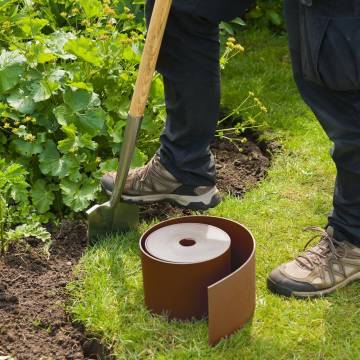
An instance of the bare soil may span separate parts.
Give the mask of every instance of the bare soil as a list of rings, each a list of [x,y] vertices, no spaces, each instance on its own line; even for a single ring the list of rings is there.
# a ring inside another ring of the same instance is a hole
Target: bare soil
[[[15,360],[36,359],[72,359],[76,360],[85,359],[95,359],[104,354],[104,348],[94,339],[87,338],[81,328],[72,322],[65,310],[66,300],[65,286],[72,279],[72,268],[78,261],[87,245],[86,228],[82,222],[64,222],[60,228],[53,236],[53,242],[49,259],[43,250],[43,246],[35,239],[28,239],[29,247],[19,246],[14,247],[4,256],[0,256],[0,356],[12,355]]]

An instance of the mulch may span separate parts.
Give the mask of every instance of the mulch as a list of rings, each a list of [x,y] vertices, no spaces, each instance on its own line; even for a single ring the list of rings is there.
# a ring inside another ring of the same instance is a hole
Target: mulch
[[[104,347],[94,338],[87,336],[81,326],[73,323],[66,310],[67,293],[65,287],[73,278],[72,271],[87,247],[86,226],[82,221],[64,221],[59,228],[49,228],[53,239],[49,258],[42,250],[42,245],[35,239],[27,239],[28,247],[18,245],[14,247],[5,255],[0,255],[0,356],[12,355],[15,360],[36,359],[76,360],[85,359],[109,358]],[[241,196],[265,176],[270,161],[268,157],[255,142],[250,139],[246,142],[237,144],[241,149],[241,153],[233,144],[222,141],[215,141],[212,147],[216,160],[218,176],[218,187],[223,194],[230,194]],[[141,220],[150,220],[156,218],[161,220],[180,215],[189,215],[190,211],[177,209],[167,204],[156,204],[141,208]]]

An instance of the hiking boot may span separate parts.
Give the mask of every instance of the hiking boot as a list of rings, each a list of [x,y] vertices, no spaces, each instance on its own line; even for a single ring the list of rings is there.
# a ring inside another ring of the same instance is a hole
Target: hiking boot
[[[305,229],[319,232],[320,240],[318,244],[307,251],[306,248],[309,244],[317,235],[310,240],[305,247],[304,252],[292,261],[282,265],[272,271],[268,277],[267,284],[269,289],[273,292],[284,296],[307,297],[322,296],[330,293],[356,280],[360,280],[360,248],[353,245],[347,241],[340,242],[333,238],[332,232],[332,228],[328,227],[326,231],[317,227],[312,227]]]
[[[197,210],[203,210],[214,207],[221,201],[218,189],[214,186],[192,186],[184,185],[177,180],[171,173],[167,171],[160,161],[160,157],[156,154],[148,164],[142,167],[130,170],[127,178],[122,197],[122,200],[129,203],[142,204],[157,202],[169,202],[181,207]],[[116,176],[116,172],[111,172],[104,175],[101,180],[101,184],[104,191],[110,196],[113,190]]]

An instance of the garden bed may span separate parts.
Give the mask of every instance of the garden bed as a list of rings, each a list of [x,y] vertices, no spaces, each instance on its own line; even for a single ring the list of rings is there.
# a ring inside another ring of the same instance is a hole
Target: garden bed
[[[66,293],[65,286],[72,278],[72,269],[78,262],[87,246],[86,225],[82,222],[64,222],[59,229],[53,231],[53,241],[48,257],[42,250],[42,243],[33,239],[29,239],[27,248],[19,245],[14,247],[4,256],[0,256],[0,356],[13,355],[17,360],[38,358],[69,359],[93,359],[104,357],[105,351],[102,345],[95,339],[88,339],[80,325],[73,324],[65,309],[66,303]],[[269,156],[250,138],[245,142],[234,145],[218,139],[212,147],[216,160],[216,166],[218,174],[218,185],[221,193],[242,196],[250,187],[263,178],[269,165]],[[180,210],[167,204],[156,204],[146,207],[142,207],[141,220],[164,219],[174,216],[191,214],[186,210]]]
[[[27,248],[20,245],[12,248],[6,256],[0,257],[0,356],[13,355],[16,360],[29,359],[71,359],[75,360],[86,359],[97,359],[97,355],[104,353],[103,347],[94,339],[90,339],[86,337],[81,327],[72,323],[65,309],[66,301],[66,292],[65,287],[72,277],[72,269],[83,253],[87,245],[86,228],[83,223],[75,222],[64,222],[58,231],[53,234],[53,240],[49,258],[43,251],[43,244],[34,239],[29,239]]]

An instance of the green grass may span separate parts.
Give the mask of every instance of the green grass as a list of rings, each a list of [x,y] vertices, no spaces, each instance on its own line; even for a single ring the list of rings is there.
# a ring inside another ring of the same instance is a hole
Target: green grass
[[[269,120],[272,130],[271,136],[281,141],[282,149],[275,157],[267,177],[241,199],[229,197],[209,214],[228,217],[240,221],[252,230],[257,242],[257,309],[252,322],[229,339],[221,341],[215,348],[209,348],[207,344],[207,324],[203,321],[192,323],[168,322],[163,318],[149,315],[143,305],[141,270],[138,251],[138,240],[140,235],[150,224],[141,224],[138,230],[123,237],[107,239],[88,251],[83,258],[79,267],[79,280],[70,285],[72,297],[71,309],[75,318],[84,323],[89,331],[100,335],[112,348],[118,359],[339,359],[360,359],[360,318],[359,314],[360,286],[355,284],[324,299],[302,301],[278,297],[268,292],[265,285],[268,272],[275,266],[292,258],[304,246],[310,235],[301,230],[308,225],[325,225],[326,214],[330,211],[335,170],[329,155],[330,144],[311,113],[300,99],[292,79],[285,37],[274,36],[265,31],[252,30],[242,34],[240,40],[246,48],[245,54],[232,62],[228,67],[223,79],[223,104],[230,108],[239,104],[249,91],[254,91],[269,108]]]

